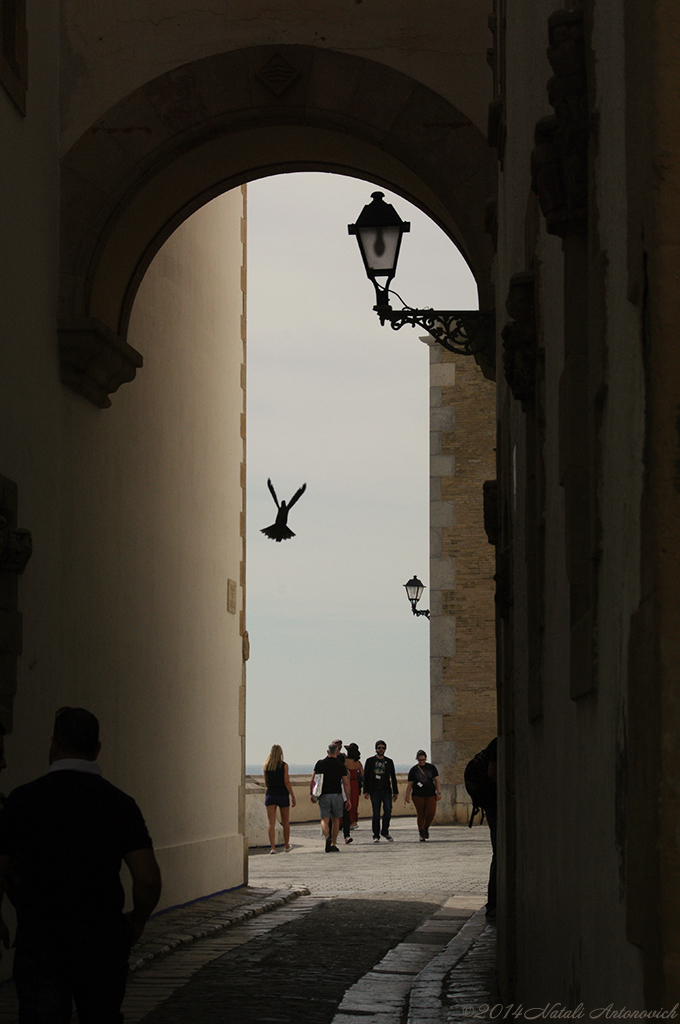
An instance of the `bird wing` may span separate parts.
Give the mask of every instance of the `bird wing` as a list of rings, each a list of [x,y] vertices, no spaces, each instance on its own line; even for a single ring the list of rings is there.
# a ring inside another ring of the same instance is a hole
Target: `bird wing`
[[[279,509],[279,503],[274,488],[270,479],[268,477],[267,484],[276,505]]]
[[[306,483],[304,483],[301,488],[299,488],[291,499],[288,504],[288,509],[290,509],[306,490]]]

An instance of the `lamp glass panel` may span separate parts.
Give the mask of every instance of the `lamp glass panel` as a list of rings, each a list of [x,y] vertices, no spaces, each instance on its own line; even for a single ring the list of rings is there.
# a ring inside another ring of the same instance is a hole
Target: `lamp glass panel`
[[[415,582],[409,581],[409,583],[405,585],[407,591],[407,595],[410,601],[417,601],[421,598],[424,588],[424,587],[419,581]]]
[[[394,271],[401,233],[401,226],[368,226],[359,228],[366,262],[369,271],[377,275],[391,276]]]

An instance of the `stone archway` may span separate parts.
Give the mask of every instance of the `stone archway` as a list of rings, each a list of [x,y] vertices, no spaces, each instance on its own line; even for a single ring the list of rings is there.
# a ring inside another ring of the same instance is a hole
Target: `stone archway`
[[[126,341],[128,320],[137,289],[154,254],[180,224],[210,199],[249,179],[297,170],[321,170],[358,175],[388,186],[424,209],[458,245],[477,279],[481,308],[493,308],[490,268],[494,248],[484,229],[485,205],[495,192],[495,164],[485,138],[466,116],[438,94],[400,73],[364,58],[303,46],[251,48],[210,57],[179,67],[150,82],[120,102],[86,132],[62,159],[62,240],[60,302],[60,352],[62,381],[101,408],[110,405],[109,395],[135,375],[143,359]]]

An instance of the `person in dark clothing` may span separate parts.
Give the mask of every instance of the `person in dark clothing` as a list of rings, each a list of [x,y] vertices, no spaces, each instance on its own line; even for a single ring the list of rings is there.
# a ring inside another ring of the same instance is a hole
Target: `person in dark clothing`
[[[316,774],[321,774],[323,778],[322,790],[318,801],[322,828],[325,840],[325,853],[339,852],[336,843],[344,807],[350,807],[350,798],[347,768],[338,758],[340,748],[336,740],[329,745],[326,757],[316,762],[310,783],[310,795],[313,788]]]
[[[417,751],[416,758],[416,764],[409,771],[407,788],[404,801],[408,805],[412,793],[413,802],[417,813],[417,823],[421,842],[429,840],[429,827],[436,814],[437,801],[441,799],[441,788],[438,770],[435,765],[427,762],[427,753],[422,749]]]
[[[144,819],[134,800],[103,779],[96,761],[100,749],[98,720],[90,712],[80,708],[64,708],[57,712],[50,750],[50,770],[46,775],[11,792],[0,815],[0,902],[14,870],[17,878],[16,896],[17,926],[14,978],[18,994],[20,1024],[69,1024],[74,1000],[81,1024],[118,1024],[124,1019],[120,1010],[125,990],[130,946],[140,937],[161,893],[160,874]],[[119,877],[123,859],[131,872],[133,887],[133,908],[124,914],[124,891]],[[3,921],[0,925],[5,942],[9,933]]]
[[[346,803],[344,804],[341,825],[345,844],[353,843],[353,839],[350,834],[351,824],[350,818],[351,810],[351,802],[349,808]],[[345,765],[346,758],[342,750],[343,745],[342,740],[338,739],[333,741],[334,745],[338,745],[338,761]],[[351,785],[348,791],[351,801]],[[350,781],[350,774],[348,770],[348,785]]]
[[[375,743],[376,756],[367,758],[364,768],[363,786],[365,799],[371,798],[373,812],[372,821],[373,843],[379,842],[381,836],[389,842],[393,841],[389,831],[393,798],[398,797],[398,788],[394,763],[385,753],[387,745],[382,739]],[[382,826],[380,819],[382,807]]]
[[[289,778],[288,764],[284,761],[282,747],[276,743],[271,749],[269,756],[263,767],[266,786],[265,801],[268,818],[268,834],[270,842],[270,854],[276,854],[275,834],[277,806],[280,813],[283,832],[285,852],[289,852],[291,848],[290,841],[290,806],[296,807],[296,799]]]
[[[497,784],[497,738],[494,738],[484,752],[487,762],[487,774],[490,781],[493,785],[491,795],[486,799],[484,809],[489,827],[492,849],[492,858],[490,867],[487,896],[486,917],[495,918],[496,914],[497,888],[496,863],[497,806],[496,788]]]

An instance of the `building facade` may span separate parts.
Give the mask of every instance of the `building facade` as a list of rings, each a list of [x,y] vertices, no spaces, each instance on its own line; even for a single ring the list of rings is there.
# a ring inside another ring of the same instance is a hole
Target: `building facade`
[[[496,384],[496,484],[487,488],[486,523],[496,551],[496,630],[501,782],[499,961],[503,999],[537,1005],[670,1009],[680,995],[679,570],[677,251],[680,238],[678,112],[680,20],[669,0],[544,0],[324,2],[219,0],[211,6],[175,1],[3,0],[0,73],[1,339],[0,397],[2,709],[12,736],[8,786],[33,775],[58,703],[87,703],[109,724],[103,735],[107,772],[144,805],[167,872],[166,900],[172,904],[244,881],[242,769],[244,622],[243,524],[242,184],[264,175],[311,168],[356,175],[398,192],[424,209],[459,246],[477,280],[482,311],[496,314],[496,344],[478,358]],[[223,208],[233,244],[219,322],[229,323],[229,344],[218,346],[208,280],[221,281],[209,217],[194,232],[189,217],[226,193]],[[167,314],[179,294],[194,296],[200,328]],[[219,468],[224,488],[207,493],[203,480]],[[202,285],[190,277],[199,251],[207,273]],[[452,637],[451,623],[433,622],[433,638]]]

